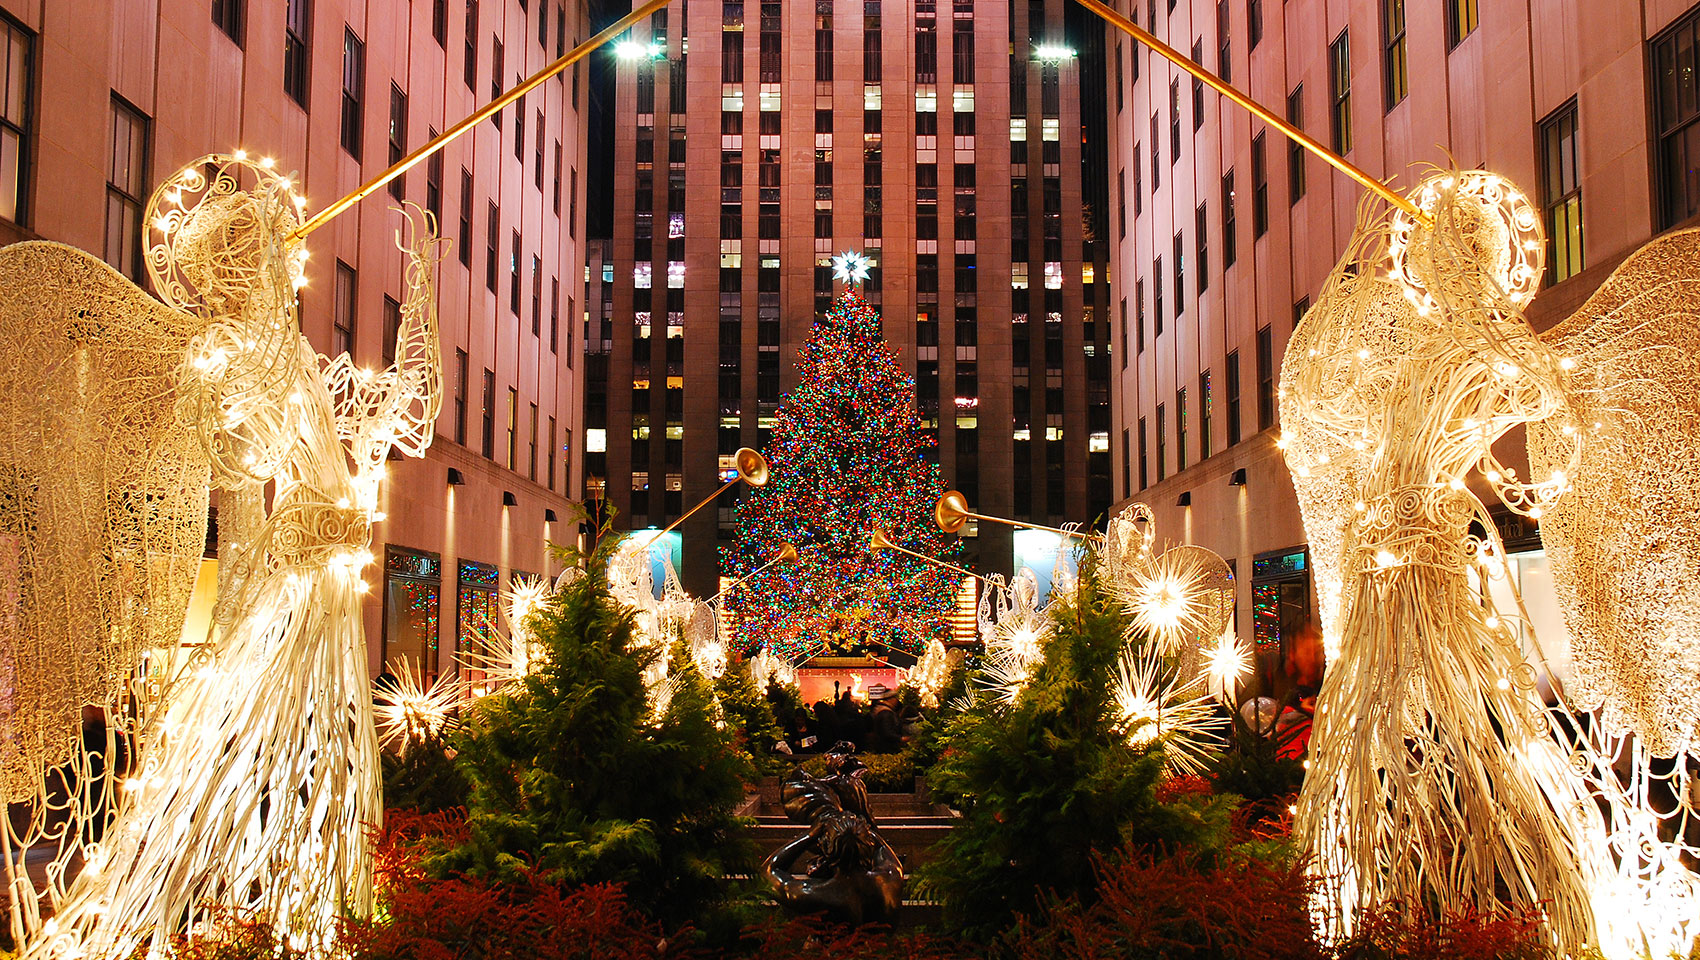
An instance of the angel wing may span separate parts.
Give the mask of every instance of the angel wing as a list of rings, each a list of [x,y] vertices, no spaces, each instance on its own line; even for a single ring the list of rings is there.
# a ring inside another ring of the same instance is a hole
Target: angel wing
[[[1565,691],[1577,707],[1598,709],[1609,731],[1633,731],[1655,755],[1666,756],[1694,748],[1700,729],[1700,700],[1693,695],[1700,673],[1700,348],[1700,231],[1687,230],[1656,239],[1628,257],[1574,315],[1541,337],[1571,363],[1576,417],[1530,426],[1527,445],[1534,478],[1564,468],[1578,432],[1582,437],[1581,458],[1569,491],[1540,523],[1556,590],[1573,641],[1573,663]]]
[[[36,796],[47,768],[67,761],[78,738],[81,705],[110,703],[146,650],[177,643],[205,541],[209,464],[199,437],[174,413],[175,373],[203,321],[154,299],[98,259],[68,246],[27,241],[0,250],[0,396],[0,639],[0,778],[8,801]]]

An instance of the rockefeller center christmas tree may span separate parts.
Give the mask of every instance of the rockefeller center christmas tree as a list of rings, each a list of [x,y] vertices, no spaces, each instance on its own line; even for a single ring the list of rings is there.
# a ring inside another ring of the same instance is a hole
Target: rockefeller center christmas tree
[[[775,654],[793,658],[812,656],[828,639],[866,638],[870,645],[917,653],[929,639],[946,637],[958,577],[939,567],[894,551],[869,552],[869,532],[877,527],[904,548],[944,560],[954,552],[932,519],[933,505],[944,489],[937,464],[922,455],[934,441],[923,432],[915,412],[915,384],[879,332],[879,317],[854,289],[848,289],[818,324],[800,353],[798,386],[783,399],[766,453],[771,469],[769,484],[748,490],[736,509],[737,540],[724,557],[728,578],[739,578],[771,559],[781,542],[794,543],[799,555],[795,562],[776,564],[749,579],[730,596],[728,606],[736,612],[739,646],[749,652],[767,644]]]

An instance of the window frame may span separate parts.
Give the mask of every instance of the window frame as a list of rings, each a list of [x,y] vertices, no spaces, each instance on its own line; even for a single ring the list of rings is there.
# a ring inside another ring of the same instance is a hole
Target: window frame
[[[145,281],[145,261],[143,256],[144,212],[148,197],[149,172],[151,161],[151,118],[114,92],[111,96],[110,133],[107,179],[104,259],[119,272],[139,284]],[[132,174],[129,184],[122,185],[113,180],[119,173],[118,139],[120,117],[126,114],[131,118],[128,129],[139,132],[139,144],[131,140],[127,171]],[[129,213],[128,222],[121,225],[125,233],[122,251],[114,250],[114,209]]]
[[[1548,286],[1564,281],[1586,269],[1585,237],[1579,165],[1579,120],[1577,98],[1573,96],[1540,122],[1538,129],[1544,223],[1548,242],[1545,272]],[[1561,229],[1560,214],[1564,214],[1565,226],[1574,225],[1575,249],[1570,250],[1569,229]],[[1571,183],[1565,187],[1566,158],[1553,156],[1555,152],[1567,152]],[[1569,136],[1563,136],[1567,126]]]

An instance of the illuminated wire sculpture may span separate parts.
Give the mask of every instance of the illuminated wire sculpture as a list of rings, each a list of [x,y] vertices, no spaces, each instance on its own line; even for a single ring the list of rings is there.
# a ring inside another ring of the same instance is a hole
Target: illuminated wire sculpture
[[[1645,749],[1597,723],[1580,735],[1540,696],[1536,667],[1508,626],[1523,610],[1502,610],[1471,581],[1472,568],[1491,573],[1504,551],[1486,507],[1466,485],[1477,476],[1507,509],[1536,519],[1565,510],[1588,463],[1594,500],[1574,508],[1584,521],[1556,532],[1555,552],[1574,549],[1577,530],[1628,547],[1619,530],[1601,530],[1598,519],[1645,506],[1625,499],[1625,475],[1646,485],[1655,465],[1602,461],[1636,447],[1583,453],[1600,433],[1611,384],[1627,388],[1648,355],[1623,349],[1638,336],[1629,320],[1616,318],[1590,391],[1579,373],[1594,358],[1556,350],[1533,333],[1522,312],[1538,286],[1544,244],[1537,211],[1510,183],[1492,174],[1475,171],[1430,175],[1410,196],[1433,226],[1400,212],[1388,218],[1364,214],[1351,246],[1288,345],[1280,392],[1284,448],[1310,539],[1327,639],[1336,656],[1319,696],[1310,763],[1295,822],[1323,877],[1325,917],[1336,932],[1349,929],[1354,910],[1388,904],[1427,905],[1447,912],[1505,904],[1541,910],[1556,946],[1570,952],[1597,943],[1610,956],[1638,956],[1643,944],[1686,948],[1697,909],[1694,879],[1680,864],[1682,834],[1694,821],[1684,763],[1664,779],[1650,774]],[[1629,647],[1615,637],[1595,635],[1596,649],[1577,647],[1577,676],[1605,675],[1622,723],[1659,717],[1627,676],[1671,668],[1672,663],[1603,669],[1587,661],[1620,656]],[[1621,306],[1646,290],[1654,270],[1693,276],[1692,237],[1664,247],[1657,241],[1619,270],[1640,286],[1609,285],[1598,298]],[[1494,456],[1492,442],[1519,424],[1533,424],[1535,476],[1524,480]],[[1569,623],[1601,619],[1588,606],[1621,602],[1575,588],[1575,572],[1553,564]],[[1625,573],[1591,575],[1632,588],[1653,564],[1619,553]],[[1693,292],[1678,282],[1651,295],[1649,314],[1667,313]],[[1665,528],[1688,520],[1656,514],[1638,528]],[[1589,325],[1577,320],[1553,340],[1572,343]],[[1629,589],[1631,604],[1644,602],[1648,593]]]
[[[49,890],[55,918],[39,924],[27,878],[10,876],[15,923],[26,934],[26,956],[129,956],[133,950],[159,951],[211,909],[234,908],[272,926],[286,943],[315,955],[326,952],[341,910],[364,913],[371,904],[371,866],[365,833],[382,817],[361,608],[379,485],[390,450],[417,456],[429,445],[442,394],[432,278],[441,243],[411,216],[402,245],[409,263],[394,366],[380,372],[358,368],[347,357],[319,358],[299,333],[295,297],[307,251],[284,247],[304,204],[269,161],[210,155],[165,180],[149,200],[147,269],[166,306],[139,312],[138,318],[171,317],[172,330],[193,329],[176,366],[175,411],[202,449],[201,457],[159,465],[163,476],[204,492],[207,462],[221,494],[219,636],[192,652],[170,677],[161,707],[142,732],[140,756],[100,840],[83,844],[84,867],[67,888]],[[56,268],[76,276],[79,257],[64,253]],[[153,563],[141,550],[130,561],[145,570]],[[15,289],[13,302],[43,294]],[[269,511],[262,490],[274,484]]]

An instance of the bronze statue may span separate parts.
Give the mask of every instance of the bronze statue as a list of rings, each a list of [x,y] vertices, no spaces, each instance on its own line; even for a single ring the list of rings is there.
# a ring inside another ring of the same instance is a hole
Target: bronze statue
[[[862,776],[867,769],[854,755],[854,745],[840,741],[826,753],[826,775],[817,778],[796,767],[782,785],[781,796],[788,818],[810,825],[807,833],[772,854],[762,866],[763,875],[780,904],[794,913],[820,913],[846,923],[892,922],[901,904],[904,876],[900,858],[879,833],[869,807]]]

